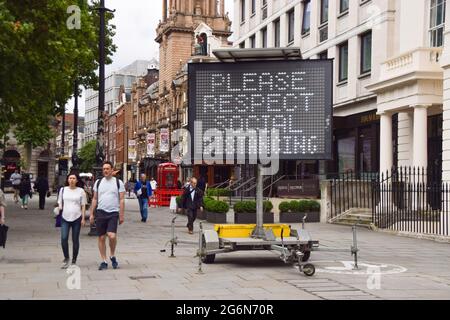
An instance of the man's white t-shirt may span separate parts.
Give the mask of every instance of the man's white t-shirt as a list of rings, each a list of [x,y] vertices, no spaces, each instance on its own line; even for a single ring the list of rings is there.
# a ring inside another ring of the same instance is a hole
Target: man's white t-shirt
[[[97,192],[97,210],[101,210],[110,213],[119,213],[120,209],[120,202],[119,193],[126,192],[123,181],[119,180],[119,191],[117,185],[116,178],[114,177],[109,178],[111,179],[103,178],[98,188],[99,179],[94,183],[94,192]]]
[[[72,222],[78,220],[82,215],[81,206],[87,203],[85,191],[81,188],[72,189],[69,187],[64,187],[64,196],[61,188],[58,198],[58,203],[61,209],[62,205],[62,196],[64,199],[64,204],[62,218],[68,222]]]
[[[16,186],[20,185],[21,179],[22,179],[22,175],[18,173],[13,173],[10,178],[10,179],[12,183],[12,185]]]

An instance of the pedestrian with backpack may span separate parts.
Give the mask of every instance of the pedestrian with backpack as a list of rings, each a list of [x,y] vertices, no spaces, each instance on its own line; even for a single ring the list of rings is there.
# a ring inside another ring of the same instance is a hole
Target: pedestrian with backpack
[[[113,175],[113,164],[110,162],[105,162],[102,167],[103,171],[103,177],[95,182],[93,191],[94,191],[90,215],[90,222],[92,226],[95,220],[98,237],[98,245],[102,261],[98,270],[104,270],[108,268],[106,252],[106,238],[109,238],[110,256],[113,269],[118,269],[118,262],[115,254],[117,243],[117,236],[118,224],[121,225],[124,223],[125,199],[125,190],[124,183]]]

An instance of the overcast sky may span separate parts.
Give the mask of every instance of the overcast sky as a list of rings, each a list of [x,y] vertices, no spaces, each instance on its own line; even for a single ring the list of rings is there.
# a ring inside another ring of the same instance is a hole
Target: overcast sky
[[[117,50],[113,58],[113,64],[106,66],[106,75],[116,70],[120,69],[136,60],[142,59],[149,60],[156,57],[159,61],[159,46],[154,40],[156,37],[156,28],[161,18],[162,6],[162,1],[158,0],[106,0],[105,3],[108,8],[116,10],[113,23],[116,27],[116,34],[114,38],[114,42],[117,47]],[[232,18],[233,6],[233,0],[225,0],[226,5],[226,9],[229,13],[230,18]],[[80,116],[84,116],[84,94],[79,100]],[[67,109],[69,113],[73,111],[73,100],[68,103]]]

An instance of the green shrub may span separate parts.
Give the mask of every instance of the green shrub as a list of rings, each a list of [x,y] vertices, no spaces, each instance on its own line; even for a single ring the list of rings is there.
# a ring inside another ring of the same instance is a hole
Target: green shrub
[[[256,202],[254,201],[244,201],[244,212],[249,213],[256,213]]]
[[[299,210],[300,204],[300,202],[295,200],[289,202],[290,211],[293,212],[301,212],[299,211],[300,209]]]
[[[211,197],[207,197],[209,196],[203,198],[204,205],[205,203],[205,206],[207,202],[213,201],[215,200]]]
[[[298,205],[297,208],[298,211],[296,212],[300,212],[303,213],[309,211],[309,205],[310,207],[308,200],[301,200]]]
[[[316,202],[318,201],[310,200],[309,203],[309,211],[317,212],[320,211],[320,203]]]
[[[205,208],[206,210],[210,212],[225,213],[227,213],[229,210],[229,206],[226,202],[222,201],[212,200],[212,199],[205,202],[204,200]]]
[[[207,196],[214,197],[221,196],[225,197],[230,196],[231,192],[230,190],[222,188],[209,188],[208,190],[207,188],[206,194]]]
[[[256,213],[256,201],[240,201],[242,202],[237,202],[234,206],[234,211],[237,213]],[[270,212],[273,208],[273,204],[269,201],[265,201],[264,200],[263,205],[264,212]]]
[[[290,211],[291,209],[291,203],[286,201],[282,202],[281,202],[278,207],[279,211],[285,213]]]
[[[273,208],[273,204],[269,201],[264,201],[263,204],[263,208],[264,212],[271,212]],[[255,207],[255,211],[256,213],[256,209]],[[256,202],[255,205],[256,207]]]
[[[242,202],[236,202],[233,208],[235,213],[240,213],[244,212],[244,203]]]

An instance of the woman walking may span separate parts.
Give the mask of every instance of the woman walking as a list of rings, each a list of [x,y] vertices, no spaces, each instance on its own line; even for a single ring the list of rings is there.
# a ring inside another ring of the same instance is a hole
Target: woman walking
[[[79,241],[80,232],[82,226],[85,226],[85,213],[87,200],[85,191],[81,188],[77,187],[78,180],[79,180],[78,176],[74,174],[70,174],[67,179],[66,183],[66,187],[62,188],[61,189],[58,196],[58,201],[59,209],[62,210],[61,229],[61,243],[64,256],[64,260],[61,269],[67,269],[70,265],[69,244],[68,242],[70,229],[72,229],[72,240],[73,246],[72,265],[76,264],[80,246]]]
[[[19,186],[19,195],[21,199],[21,208],[27,210],[28,208],[28,202],[32,191],[31,182],[29,176],[30,175],[23,175],[21,182]]]

